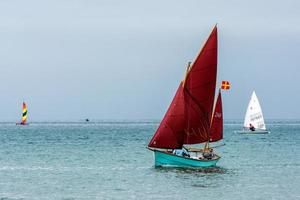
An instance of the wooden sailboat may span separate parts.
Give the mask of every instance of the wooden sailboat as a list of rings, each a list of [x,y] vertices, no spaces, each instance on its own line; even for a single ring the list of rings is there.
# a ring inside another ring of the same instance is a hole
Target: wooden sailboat
[[[238,133],[255,134],[266,134],[270,132],[266,129],[266,128],[262,111],[259,101],[255,92],[254,90],[253,92],[249,102],[247,110],[245,115],[244,126],[243,130],[239,131],[235,131]]]
[[[206,167],[215,166],[220,158],[209,145],[209,143],[218,141],[223,138],[223,119],[222,106],[221,91],[219,91],[216,103],[214,108],[217,72],[217,27],[214,27],[208,39],[193,64],[188,66],[184,80],[180,84],[173,99],[171,104],[168,109],[156,132],[148,145],[148,149],[153,150],[155,157],[155,166],[199,167]],[[188,148],[183,145],[197,144],[201,143],[205,144],[203,149],[195,148]]]
[[[27,120],[27,106],[25,102],[23,102],[22,109],[22,117],[21,122],[16,123],[16,125],[28,125]]]

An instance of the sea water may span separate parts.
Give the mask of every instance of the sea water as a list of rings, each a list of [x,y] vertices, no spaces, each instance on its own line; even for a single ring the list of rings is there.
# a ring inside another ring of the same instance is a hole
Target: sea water
[[[0,123],[0,199],[10,200],[25,199],[141,199],[221,199],[225,200],[284,199],[300,199],[300,121],[276,121],[268,120],[267,127],[271,130],[271,134],[257,135],[245,135],[233,133],[236,130],[240,130],[242,126],[242,121],[226,121],[224,128],[224,139],[220,144],[225,143],[225,146],[215,149],[222,157],[215,168],[201,169],[155,168],[153,154],[146,147],[158,125],[158,121],[103,121],[84,123],[32,123],[27,126],[17,126],[12,123]]]

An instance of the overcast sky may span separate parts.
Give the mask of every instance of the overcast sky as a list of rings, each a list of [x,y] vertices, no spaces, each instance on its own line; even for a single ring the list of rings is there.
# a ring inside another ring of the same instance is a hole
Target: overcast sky
[[[300,1],[296,0],[275,1],[271,0],[253,0],[249,1],[233,0],[220,1],[214,0],[204,1],[196,0],[182,1],[168,0],[164,1],[158,0],[145,1],[139,0],[68,0],[28,1],[2,0],[0,4],[0,89],[1,121],[15,121],[20,118],[22,100],[27,101],[30,121],[58,120],[107,119],[161,119],[167,108],[184,74],[187,62],[193,60],[205,41],[214,25],[218,22],[219,40],[218,81],[229,80],[232,84],[232,89],[223,93],[225,119],[243,119],[252,91],[255,90],[262,106],[265,118],[272,119],[300,118],[300,68],[300,25]]]

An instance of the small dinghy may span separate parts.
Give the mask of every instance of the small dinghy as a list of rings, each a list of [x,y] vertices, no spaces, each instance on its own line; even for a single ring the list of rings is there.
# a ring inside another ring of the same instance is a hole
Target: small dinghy
[[[25,102],[23,102],[22,111],[22,118],[21,122],[17,122],[16,125],[29,125],[27,122],[27,106]]]
[[[217,27],[215,27],[193,64],[189,64],[184,78],[181,82],[171,103],[167,111],[156,132],[148,145],[148,149],[154,152],[155,160],[155,166],[182,167],[208,167],[215,166],[220,158],[209,145],[210,142],[215,142],[220,141],[223,137],[223,119],[222,106],[221,91],[220,89],[214,106],[217,74]],[[192,144],[204,144],[204,148],[188,148],[183,145],[190,145]],[[222,84],[222,89],[229,89],[229,82],[225,80]],[[223,88],[223,83],[227,85]]]
[[[266,129],[266,128],[265,124],[261,107],[258,99],[256,95],[255,91],[253,91],[246,113],[244,122],[244,126],[243,130],[238,131],[234,131],[237,133],[246,134],[266,134],[270,132]]]

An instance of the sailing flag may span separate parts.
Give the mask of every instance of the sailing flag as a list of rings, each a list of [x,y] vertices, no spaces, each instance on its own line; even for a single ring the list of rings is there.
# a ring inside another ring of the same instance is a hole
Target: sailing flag
[[[230,89],[230,85],[229,81],[222,81],[221,88],[221,89],[225,90],[229,90]]]

